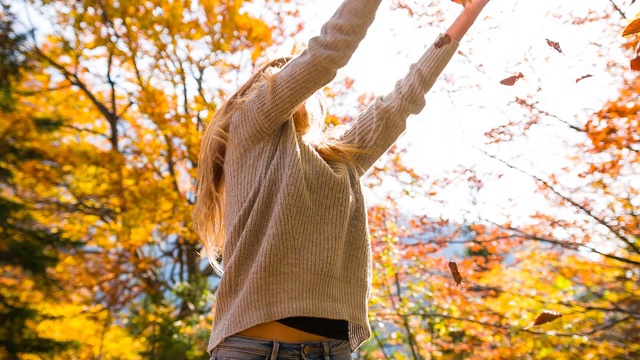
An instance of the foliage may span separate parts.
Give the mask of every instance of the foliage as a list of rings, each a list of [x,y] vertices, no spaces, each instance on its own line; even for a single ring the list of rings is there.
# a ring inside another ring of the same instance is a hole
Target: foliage
[[[41,281],[13,268],[5,268],[0,276],[3,294],[28,310],[44,315],[35,321],[24,320],[33,335],[14,333],[26,339],[42,337],[75,346],[54,351],[60,358],[203,358],[212,319],[211,302],[217,281],[191,229],[190,213],[194,198],[193,188],[200,134],[221,100],[260,61],[266,48],[284,40],[293,31],[298,31],[297,8],[291,1],[275,0],[254,4],[250,1],[179,2],[155,1],[130,1],[124,2],[43,0],[24,3],[22,28],[42,22],[46,33],[7,34],[3,25],[2,42],[13,51],[8,59],[31,59],[29,70],[9,93],[16,98],[12,114],[2,114],[3,152],[2,169],[11,172],[9,200],[25,206],[21,220],[29,230],[42,232],[35,247],[27,249],[25,240],[20,251],[3,237],[3,247],[11,264],[23,258],[57,281],[52,295],[39,291]],[[76,246],[70,250],[52,240],[74,239]],[[15,325],[3,321],[3,334],[15,330]],[[25,356],[31,351],[22,347],[19,353]],[[38,224],[47,224],[47,230],[38,230]],[[13,68],[2,68],[13,75]],[[260,17],[254,10],[260,5]]]
[[[2,60],[0,64],[0,115],[4,120],[0,125],[0,232],[2,239],[0,246],[0,325],[0,358],[17,359],[20,354],[52,354],[74,345],[67,342],[52,339],[38,331],[37,324],[54,317],[41,307],[49,299],[59,297],[56,278],[49,271],[58,263],[60,251],[72,249],[73,243],[35,219],[30,212],[30,207],[15,196],[15,168],[25,161],[43,160],[43,153],[30,144],[40,135],[50,131],[44,122],[32,118],[27,114],[15,113],[16,87],[29,65],[23,49],[26,35],[17,33],[14,27],[16,19],[3,1],[0,16],[0,52]]]
[[[506,359],[567,359],[590,358],[633,359],[638,357],[640,277],[639,227],[640,197],[638,124],[640,84],[626,64],[618,64],[611,71],[622,79],[621,94],[582,122],[568,120],[551,113],[536,102],[535,96],[545,89],[539,88],[530,98],[516,98],[514,105],[522,109],[523,121],[513,120],[486,133],[488,150],[508,142],[521,144],[539,127],[555,123],[567,143],[565,149],[568,165],[553,173],[535,173],[520,166],[522,159],[512,159],[483,150],[487,156],[508,170],[529,178],[546,201],[525,221],[516,221],[508,213],[500,223],[480,218],[466,223],[403,211],[400,199],[409,196],[431,202],[450,187],[464,183],[474,198],[482,194],[487,183],[499,180],[504,174],[481,175],[472,168],[460,168],[448,178],[433,178],[417,173],[403,163],[404,150],[395,148],[370,176],[369,185],[376,190],[384,183],[384,202],[371,208],[369,216],[374,247],[374,286],[370,319],[376,336],[358,353],[361,358]],[[402,2],[402,9],[410,8],[409,15],[419,16],[424,13],[420,5]],[[501,81],[503,85],[514,86],[522,74]],[[547,43],[561,56],[560,44],[547,39]],[[624,48],[633,49],[639,40],[630,38]],[[606,16],[593,16],[590,21],[608,21]],[[394,180],[398,191],[387,191]]]
[[[111,358],[204,358],[212,317],[212,306],[218,280],[201,251],[191,227],[190,215],[194,199],[193,188],[200,134],[219,104],[270,50],[301,29],[296,3],[284,0],[187,2],[161,1],[30,0],[30,21],[52,25],[47,34],[12,31],[9,6],[2,12],[0,87],[2,119],[0,126],[0,267],[0,340],[4,349],[0,357]],[[638,204],[640,83],[625,64],[611,62],[611,72],[622,83],[618,97],[580,122],[556,117],[530,97],[518,97],[510,106],[520,109],[524,116],[487,132],[487,155],[508,170],[529,177],[546,203],[525,221],[490,221],[480,218],[462,222],[426,212],[406,212],[402,201],[410,197],[437,207],[439,195],[463,185],[474,198],[501,174],[482,175],[474,168],[461,167],[447,177],[422,175],[405,165],[407,150],[394,146],[364,180],[368,192],[380,195],[369,211],[374,272],[370,317],[374,337],[357,352],[360,358],[515,359],[638,358],[639,354],[640,269]],[[516,160],[492,154],[501,144],[522,141],[544,121],[557,123],[566,133],[568,166],[551,174],[524,170]],[[353,99],[353,79],[347,79],[326,90],[334,106],[327,125],[344,124],[375,97],[368,93]],[[435,25],[444,20],[436,5],[395,0],[395,7]],[[516,71],[502,82],[511,90],[536,76]],[[558,42],[542,38],[559,58],[570,51]],[[611,15],[594,12],[586,21],[611,22]],[[623,51],[637,48],[637,35],[630,35]]]

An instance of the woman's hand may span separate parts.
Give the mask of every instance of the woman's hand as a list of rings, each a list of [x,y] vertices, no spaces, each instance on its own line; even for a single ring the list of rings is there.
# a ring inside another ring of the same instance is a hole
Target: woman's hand
[[[490,0],[472,0],[467,2],[465,7],[463,11],[459,17],[458,17],[447,31],[446,33],[454,40],[459,42],[463,37],[464,35],[475,21],[489,1]]]
[[[466,3],[465,9],[463,12],[464,14],[465,10],[468,14],[473,15],[477,17],[485,6],[486,6],[489,1],[490,0],[471,0]]]

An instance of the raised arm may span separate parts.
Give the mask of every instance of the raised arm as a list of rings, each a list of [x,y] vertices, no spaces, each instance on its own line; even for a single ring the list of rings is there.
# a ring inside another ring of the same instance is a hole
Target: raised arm
[[[459,42],[470,28],[489,1],[490,0],[472,0],[472,2],[465,8],[461,14],[452,24],[446,32],[454,41]]]
[[[408,73],[404,78],[397,82],[393,91],[387,95],[376,99],[373,104],[360,114],[354,125],[343,135],[340,142],[352,145],[361,151],[352,155],[357,164],[363,173],[394,143],[399,135],[405,130],[407,117],[411,114],[417,114],[425,107],[425,95],[430,89],[453,55],[458,47],[458,43],[477,18],[482,10],[489,0],[472,0],[472,4],[468,5],[454,22],[444,35],[440,35],[434,43],[410,69]]]
[[[272,132],[286,121],[296,108],[313,93],[327,84],[334,78],[338,69],[346,65],[373,21],[381,0],[345,0],[326,24],[322,27],[320,35],[311,39],[307,49],[299,56],[287,64],[281,71],[277,73],[270,87],[263,85],[252,94],[244,105],[245,116],[240,117],[238,123],[234,124],[240,135],[248,141],[256,141]]]

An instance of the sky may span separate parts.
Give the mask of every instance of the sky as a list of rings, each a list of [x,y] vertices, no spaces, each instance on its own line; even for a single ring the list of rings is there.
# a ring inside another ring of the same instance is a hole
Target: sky
[[[420,114],[409,119],[406,132],[397,143],[408,150],[405,163],[423,174],[444,174],[460,165],[471,166],[481,172],[506,173],[500,179],[486,184],[487,188],[479,200],[478,216],[500,222],[508,202],[510,215],[525,217],[537,207],[546,206],[528,177],[507,169],[477,149],[482,149],[536,174],[547,174],[567,164],[565,143],[571,140],[571,133],[558,123],[534,129],[526,140],[512,145],[489,146],[485,144],[484,133],[511,120],[523,120],[522,111],[509,104],[516,96],[537,101],[540,107],[572,123],[586,119],[608,100],[616,96],[619,83],[607,70],[608,61],[629,62],[620,47],[624,40],[620,35],[615,39],[605,33],[604,23],[573,25],[565,21],[587,16],[590,9],[608,11],[623,27],[626,23],[606,0],[508,0],[492,0],[458,47],[465,55],[456,54],[427,97],[427,106]],[[367,92],[382,95],[391,90],[395,82],[405,74],[409,66],[453,21],[462,8],[453,2],[443,0],[436,4],[444,13],[445,22],[430,26],[427,19],[412,19],[403,10],[391,10],[391,1],[383,1],[373,25],[348,65],[339,71],[337,79],[347,76],[355,79],[354,89],[358,93]],[[330,17],[342,1],[336,0],[323,0],[304,6],[300,14],[307,27],[296,40],[305,42],[312,36],[318,34],[323,23]],[[439,210],[452,218],[468,210],[468,193],[452,188],[450,194],[444,194],[451,203],[449,208]],[[629,6],[630,1],[620,1],[619,5],[631,19],[640,11],[640,3]],[[430,212],[423,207],[434,206],[421,200],[405,203],[413,212]],[[520,72],[525,76],[512,87],[501,85],[499,81]],[[560,43],[563,55],[548,46],[545,38]],[[576,83],[575,79],[588,74],[594,76]],[[608,52],[605,57],[597,55],[603,48]],[[375,194],[369,194],[370,201],[376,201]]]

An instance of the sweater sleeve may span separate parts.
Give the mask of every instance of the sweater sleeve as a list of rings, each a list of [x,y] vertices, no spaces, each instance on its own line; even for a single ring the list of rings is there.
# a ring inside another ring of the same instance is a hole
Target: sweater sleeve
[[[340,142],[354,146],[358,150],[352,157],[360,168],[361,174],[365,173],[382,154],[387,151],[405,129],[408,116],[412,114],[418,114],[425,106],[425,96],[446,66],[458,47],[459,43],[453,40],[446,45],[436,47],[435,43],[430,46],[417,62],[411,65],[408,74],[402,79],[397,82],[393,91],[387,95],[378,97],[368,108],[359,115],[354,125],[341,137]]]
[[[264,84],[254,91],[245,103],[242,116],[237,117],[234,126],[238,135],[242,137],[244,141],[255,142],[270,134],[287,120],[298,106],[316,91],[324,86],[334,78],[338,69],[345,66],[366,34],[367,30],[373,21],[381,0],[345,0],[328,22],[323,25],[320,35],[311,39],[306,50],[290,62],[276,74],[270,87]]]

